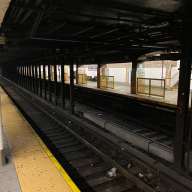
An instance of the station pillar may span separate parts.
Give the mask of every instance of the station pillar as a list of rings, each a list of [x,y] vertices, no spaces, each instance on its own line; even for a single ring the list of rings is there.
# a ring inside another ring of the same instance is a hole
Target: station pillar
[[[192,7],[192,5],[191,1],[188,1],[188,6],[186,1],[184,17],[183,24],[183,30],[181,44],[182,48],[181,55],[180,69],[179,73],[178,96],[177,104],[176,119],[176,131],[175,138],[174,153],[174,157],[175,167],[179,169],[185,169],[189,164],[187,166],[186,162],[188,163],[192,163],[192,162],[191,162],[186,161],[190,159],[191,143],[191,113],[189,109],[190,84],[191,75],[192,57],[192,39],[191,35],[192,33],[192,29],[188,26],[191,26],[192,22],[191,18],[192,18],[191,10],[189,10],[190,4]]]
[[[137,58],[136,57],[132,59],[132,64],[131,79],[131,94],[136,94],[137,84],[137,74],[136,76],[137,72]]]
[[[75,107],[74,102],[74,64],[72,59],[69,64],[70,64],[70,110],[73,115],[74,113],[74,105]]]
[[[54,65],[54,85],[55,99],[55,105],[57,105],[57,66],[55,62]]]
[[[51,82],[52,84],[51,79],[51,66],[52,65],[48,64],[48,87],[49,97],[49,101],[52,102],[52,92],[51,87],[52,89]]]
[[[39,67],[39,94],[41,98],[42,96],[42,77],[41,66],[42,66],[40,62]]]
[[[47,98],[47,89],[46,76],[46,66],[44,62],[43,65],[43,83],[44,95],[45,101]]]
[[[97,88],[100,88],[100,83],[101,69],[101,64],[99,63],[97,67]]]
[[[62,104],[62,108],[65,108],[65,81],[64,72],[65,74],[64,65],[64,60],[61,64],[61,92]]]
[[[80,83],[78,81],[79,68],[79,64],[77,62],[76,67],[76,84]]]

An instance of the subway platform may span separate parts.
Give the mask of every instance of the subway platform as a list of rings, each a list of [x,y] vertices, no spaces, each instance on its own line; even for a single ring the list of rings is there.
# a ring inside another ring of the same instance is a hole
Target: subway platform
[[[4,136],[4,143],[3,141],[5,161],[0,168],[0,192],[65,192],[73,192],[80,191],[73,181],[51,153],[43,142],[34,131],[31,126],[17,108],[2,88],[0,88],[1,106],[1,117]]]

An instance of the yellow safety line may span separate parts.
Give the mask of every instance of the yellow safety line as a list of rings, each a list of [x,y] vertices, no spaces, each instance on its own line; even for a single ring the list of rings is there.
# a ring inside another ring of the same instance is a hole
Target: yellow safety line
[[[62,176],[66,182],[70,187],[73,192],[81,192],[80,190],[73,181],[67,173],[60,164],[51,152],[47,147],[42,140],[36,133],[32,128],[32,131],[34,135],[38,141],[44,151],[52,162],[56,167],[59,172]],[[26,121],[25,118],[24,121]],[[8,98],[10,99],[9,96]],[[11,100],[10,101],[13,103]]]
[[[79,189],[67,173],[60,164],[54,156],[47,147],[41,139],[35,132],[33,129],[33,132],[35,136],[39,142],[44,151],[52,162],[53,162],[57,169],[60,173],[64,179],[70,187],[71,188],[73,192],[82,192]]]

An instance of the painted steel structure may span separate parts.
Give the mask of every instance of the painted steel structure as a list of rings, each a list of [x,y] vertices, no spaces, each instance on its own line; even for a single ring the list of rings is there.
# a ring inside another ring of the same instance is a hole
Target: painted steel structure
[[[165,51],[169,54],[160,54],[159,59],[165,59],[170,58],[174,60],[181,59],[180,70],[177,109],[176,127],[174,151],[174,168],[185,174],[188,174],[191,160],[191,112],[189,109],[189,96],[191,72],[192,54],[192,43],[191,32],[192,16],[191,12],[192,4],[191,0],[164,0],[160,1],[150,0],[140,0],[136,1],[128,0],[115,0],[111,1],[107,0],[87,1],[79,0],[78,2],[74,0],[69,1],[37,0],[12,0],[8,9],[2,25],[1,31],[5,34],[9,41],[7,51],[0,51],[2,71],[3,75],[15,81],[18,79],[21,86],[28,88],[35,93],[40,95],[57,105],[57,85],[56,64],[61,63],[61,71],[64,70],[64,63],[70,65],[70,99],[71,113],[74,114],[74,74],[73,67],[76,63],[80,64],[91,63],[98,64],[98,87],[100,87],[100,65],[111,62],[126,62],[131,61],[133,65],[131,76],[131,92],[136,94],[136,74],[139,57],[144,54],[156,51]],[[37,78],[38,71],[38,67],[41,63],[48,65],[48,81],[45,81],[45,70],[43,67],[43,82]],[[63,106],[65,106],[65,88],[63,75],[61,74],[62,83],[61,87]],[[51,82],[51,68],[52,64],[54,69],[54,89],[52,89]],[[31,78],[26,78],[25,73],[31,74]],[[20,73],[16,73],[17,66],[19,66]]]

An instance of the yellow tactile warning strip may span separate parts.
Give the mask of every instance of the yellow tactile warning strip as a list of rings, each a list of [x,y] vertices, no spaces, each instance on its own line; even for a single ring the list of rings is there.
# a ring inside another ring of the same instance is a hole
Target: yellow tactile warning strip
[[[1,101],[2,115],[3,126],[11,147],[13,161],[15,165],[16,169],[22,192],[81,192],[62,167],[47,148],[42,141],[33,130],[30,125],[23,116],[4,91],[0,88]]]

